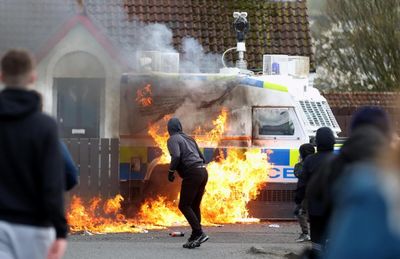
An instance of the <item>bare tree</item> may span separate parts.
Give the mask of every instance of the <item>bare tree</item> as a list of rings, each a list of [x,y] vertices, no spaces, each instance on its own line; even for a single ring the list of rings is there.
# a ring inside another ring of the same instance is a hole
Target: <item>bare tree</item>
[[[326,7],[324,12],[329,21],[327,26],[320,28],[318,35],[314,35],[318,78],[316,82],[322,89],[331,89],[351,91],[393,91],[400,90],[400,0],[327,0]]]

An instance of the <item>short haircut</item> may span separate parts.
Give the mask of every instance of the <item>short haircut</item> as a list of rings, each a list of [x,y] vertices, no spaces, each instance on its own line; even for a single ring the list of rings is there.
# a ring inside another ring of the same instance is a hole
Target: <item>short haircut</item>
[[[26,77],[31,73],[35,66],[35,63],[32,57],[28,51],[21,49],[11,49],[5,53],[1,60],[1,73],[4,81],[6,85],[13,86],[24,86],[20,84],[25,84]]]

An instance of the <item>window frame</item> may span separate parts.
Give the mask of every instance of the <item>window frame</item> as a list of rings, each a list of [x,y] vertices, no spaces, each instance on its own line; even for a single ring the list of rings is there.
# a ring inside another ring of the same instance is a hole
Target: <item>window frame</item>
[[[272,140],[276,139],[287,140],[297,140],[301,139],[302,135],[301,127],[299,119],[297,115],[295,107],[291,106],[252,106],[252,140]],[[263,109],[281,109],[283,108],[288,109],[290,118],[292,119],[294,128],[294,135],[259,135],[256,131],[256,119],[255,114],[256,110]]]

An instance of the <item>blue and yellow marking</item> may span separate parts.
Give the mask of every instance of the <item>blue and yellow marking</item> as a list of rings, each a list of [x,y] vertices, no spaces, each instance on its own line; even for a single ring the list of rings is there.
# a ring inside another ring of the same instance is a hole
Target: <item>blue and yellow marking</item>
[[[247,77],[245,78],[241,78],[238,82],[244,85],[253,86],[255,87],[267,89],[274,90],[282,92],[288,92],[288,88],[287,87],[283,85],[265,81],[254,79],[256,78],[251,78]]]
[[[161,155],[161,150],[157,147],[134,147],[120,146],[120,180],[143,180],[146,173],[148,164]],[[261,152],[269,152],[268,161],[275,166],[280,167],[284,166],[291,170],[298,161],[299,157],[299,153],[297,149],[269,149],[261,148]],[[207,162],[211,162],[215,156],[215,148],[201,148]],[[135,172],[135,166],[132,165],[133,162],[140,162],[140,170]],[[221,148],[220,150],[226,157],[228,149],[226,148]],[[245,151],[245,149],[239,149],[241,150]]]

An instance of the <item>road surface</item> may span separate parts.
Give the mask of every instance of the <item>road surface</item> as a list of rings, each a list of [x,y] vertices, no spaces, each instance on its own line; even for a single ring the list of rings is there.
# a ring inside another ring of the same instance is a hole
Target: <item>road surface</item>
[[[264,222],[257,224],[241,224],[225,225],[221,227],[205,227],[206,233],[210,236],[210,240],[198,248],[190,250],[181,248],[188,237],[189,232],[187,227],[177,227],[161,230],[151,231],[141,234],[117,234],[95,235],[70,235],[69,242],[67,253],[65,259],[71,259],[102,258],[107,259],[144,258],[148,259],[153,258],[236,258],[291,258],[290,253],[298,254],[301,250],[310,245],[309,243],[296,243],[295,240],[299,234],[299,226],[294,222]],[[186,231],[185,237],[171,237],[167,234],[173,231]],[[278,224],[279,228],[270,227],[271,224]]]

